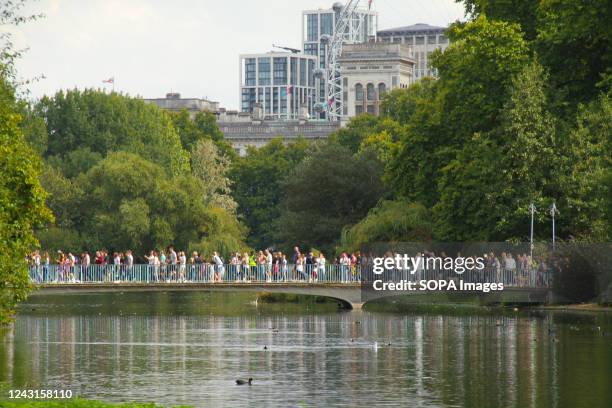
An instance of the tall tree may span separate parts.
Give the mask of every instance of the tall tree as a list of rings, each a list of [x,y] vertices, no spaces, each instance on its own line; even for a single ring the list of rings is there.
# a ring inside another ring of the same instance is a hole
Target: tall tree
[[[250,233],[248,243],[252,246],[258,248],[264,248],[277,243],[278,232],[273,223],[280,215],[279,205],[284,194],[282,183],[287,176],[305,157],[308,145],[304,140],[299,140],[285,146],[280,138],[272,140],[262,148],[249,148],[246,157],[239,158],[233,165],[230,172],[230,177],[234,187],[233,196],[238,205],[238,211],[249,229]]]
[[[457,3],[464,3],[466,15],[476,19],[479,15],[484,15],[488,18],[494,20],[501,20],[518,24],[526,35],[526,39],[530,41],[536,37],[537,33],[537,13],[540,0],[456,0]]]
[[[560,196],[559,175],[563,168],[562,146],[556,143],[554,119],[549,111],[545,90],[546,76],[541,65],[536,60],[525,67],[513,80],[509,99],[504,108],[500,127],[486,134],[477,134],[467,142],[453,161],[443,170],[440,185],[441,198],[434,208],[437,231],[441,239],[452,240],[504,240],[510,238],[524,239],[528,237],[529,206],[533,201],[540,210],[539,217],[545,217],[545,209]],[[537,229],[539,234],[544,235],[545,230]]]
[[[46,121],[48,133],[48,149],[45,156],[57,156],[61,158],[69,152],[85,148],[104,157],[110,152],[121,150],[137,154],[149,160],[160,164],[169,174],[176,175],[189,172],[189,160],[187,151],[183,149],[180,139],[174,128],[173,123],[166,114],[155,106],[146,104],[141,100],[114,93],[108,94],[96,90],[88,89],[83,91],[75,90],[59,91],[52,97],[43,97],[35,108],[36,113]]]
[[[45,205],[46,193],[42,188],[38,179],[41,169],[41,162],[38,154],[27,142],[23,132],[23,122],[24,104],[15,97],[18,82],[15,64],[22,52],[13,48],[11,33],[10,29],[0,34],[0,325],[11,321],[16,304],[25,299],[31,288],[26,257],[39,244],[34,234],[34,229],[52,219],[52,214]],[[0,26],[7,27],[21,24],[37,17],[22,14],[21,10],[25,5],[25,1],[8,1],[0,4]]]
[[[353,154],[345,147],[332,142],[321,146],[297,166],[285,183],[282,214],[275,225],[283,240],[285,249],[297,244],[306,247],[315,247],[329,253],[333,252],[340,236],[342,229],[359,221],[382,198],[386,191],[382,180],[383,166],[372,151],[367,151],[362,154]]]
[[[444,53],[437,52],[434,56],[433,66],[438,69],[440,77],[439,84],[441,96],[442,124],[442,131],[438,138],[440,144],[459,147],[476,132],[487,132],[499,126],[501,110],[508,99],[513,77],[521,70],[528,61],[528,46],[518,25],[500,21],[492,21],[482,16],[468,23],[456,23],[446,31],[451,43]]]
[[[219,150],[212,140],[201,139],[192,147],[191,156],[191,166],[193,175],[200,181],[202,188],[203,201],[209,206],[221,207],[233,214],[236,212],[237,204],[232,197],[231,182],[228,176],[230,165],[230,160],[226,156],[221,154]]]

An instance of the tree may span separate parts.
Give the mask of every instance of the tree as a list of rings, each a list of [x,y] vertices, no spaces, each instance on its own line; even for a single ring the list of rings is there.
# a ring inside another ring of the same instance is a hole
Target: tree
[[[108,94],[92,89],[82,91],[76,90],[58,91],[53,98],[43,97],[35,107],[35,111],[47,123],[48,137],[48,149],[45,157],[58,156],[62,157],[68,153],[80,149],[86,149],[103,157],[111,152],[121,150],[137,154],[146,159],[158,163],[171,175],[183,174],[189,171],[189,160],[187,151],[182,148],[181,142],[168,115],[154,105],[147,105],[141,100],[114,93]]]
[[[505,240],[510,238],[528,239],[529,206],[532,202],[541,210],[538,214],[539,221],[545,221],[547,208],[555,201],[562,199],[559,178],[564,169],[564,145],[557,142],[555,121],[549,109],[546,94],[547,76],[539,63],[535,60],[525,66],[513,80],[509,99],[502,112],[500,127],[486,134],[476,134],[464,147],[453,161],[443,170],[439,186],[441,197],[434,209],[438,234],[445,240]],[[535,235],[548,236],[550,232],[547,228],[538,228]]]
[[[26,298],[31,286],[25,257],[38,245],[33,229],[52,219],[52,214],[45,206],[46,193],[42,188],[38,179],[41,168],[39,156],[27,143],[19,126],[21,117],[18,113],[17,103],[14,96],[14,87],[0,74],[0,323],[7,323],[11,318],[15,305]]]
[[[562,173],[560,177],[564,199],[559,206],[564,210],[560,215],[561,225],[567,225],[566,234],[577,239],[598,242],[609,242],[612,237],[612,178],[612,123],[612,102],[609,95],[601,95],[598,99],[587,105],[580,106],[576,127],[570,132],[569,143],[570,149],[567,160],[572,164],[569,170]]]
[[[196,144],[202,140],[209,140],[213,141],[221,153],[232,161],[236,159],[237,155],[230,143],[224,140],[224,136],[218,127],[215,115],[209,111],[197,112],[192,118],[187,110],[183,110],[179,112],[170,113],[174,126],[181,140],[182,145],[185,150],[191,151]]]
[[[430,241],[432,237],[432,226],[430,212],[421,204],[411,203],[405,200],[398,200],[394,201],[382,201],[368,213],[366,217],[353,226],[343,231],[340,247],[344,250],[351,251],[361,250],[367,245],[377,243],[422,242]]]
[[[606,91],[610,89],[609,77],[612,73],[612,12],[612,7],[609,1],[578,0],[540,0],[538,14],[538,35],[534,45],[544,66],[549,70],[554,88],[567,94],[566,101],[573,107],[596,99],[600,90]],[[604,79],[608,76],[608,82]]]
[[[214,234],[223,234],[225,241],[240,243],[236,249],[244,248],[244,231],[233,214],[204,202],[202,194],[204,188],[199,179],[191,175],[181,175],[169,178],[162,167],[134,154],[123,152],[117,152],[111,154],[78,179],[84,194],[80,208],[83,213],[83,221],[76,227],[89,248],[106,248],[120,250],[131,249],[140,256],[152,248],[163,248],[172,244],[179,248],[187,249],[206,241],[215,239]],[[221,218],[223,222],[215,221]]]
[[[35,228],[53,219],[51,212],[45,206],[46,193],[42,188],[38,179],[42,167],[38,154],[27,142],[23,132],[23,121],[24,103],[16,98],[17,85],[15,63],[22,52],[14,49],[11,36],[11,30],[4,30],[0,37],[0,325],[11,321],[16,304],[25,299],[31,288],[26,257],[39,244],[33,232]],[[0,26],[18,25],[37,18],[39,16],[23,15],[19,12],[25,5],[25,1],[11,1],[0,4]]]
[[[233,199],[231,195],[231,182],[228,177],[228,173],[230,168],[230,160],[225,156],[220,153],[216,145],[211,140],[201,139],[192,147],[191,156],[191,162],[192,172],[195,177],[199,179],[203,188],[202,193],[204,202],[207,206],[220,207],[232,213],[236,213],[237,204]]]
[[[500,21],[492,21],[481,15],[475,20],[468,23],[455,23],[446,31],[451,43],[444,53],[436,52],[433,57],[433,66],[438,69],[440,77],[438,85],[441,99],[442,123],[442,131],[438,137],[438,143],[456,147],[462,146],[463,142],[470,139],[475,132],[485,133],[499,126],[501,110],[508,99],[513,77],[518,74],[528,61],[528,47],[518,25]]]
[[[540,0],[455,0],[459,3],[464,3],[466,15],[475,18],[481,15],[485,15],[488,19],[495,20],[500,20],[518,24],[526,35],[526,39],[530,41],[536,38],[537,31],[537,25],[538,7],[541,2]]]
[[[406,198],[410,201],[419,202],[429,207],[438,201],[437,182],[439,175],[439,170],[447,159],[449,149],[440,141],[442,113],[443,114],[436,80],[426,78],[406,89],[393,90],[383,101],[382,106],[384,114],[399,121],[402,128],[399,138],[391,147],[390,157],[385,170],[385,180],[397,195]]]
[[[248,244],[256,248],[265,248],[277,242],[278,234],[273,222],[281,215],[279,205],[284,194],[283,181],[287,176],[305,157],[308,145],[304,140],[298,140],[285,146],[280,138],[271,140],[267,145],[258,149],[254,148],[249,148],[246,156],[238,159],[234,162],[230,171],[230,177],[234,187],[233,196],[238,205],[238,211],[250,232]]]
[[[385,188],[382,181],[383,167],[371,150],[354,156],[348,148],[334,143],[326,143],[306,157],[304,161],[298,165],[284,184],[282,212],[275,225],[283,240],[284,247],[288,248],[296,244],[306,247],[315,247],[332,254],[343,228],[359,221],[385,195]]]

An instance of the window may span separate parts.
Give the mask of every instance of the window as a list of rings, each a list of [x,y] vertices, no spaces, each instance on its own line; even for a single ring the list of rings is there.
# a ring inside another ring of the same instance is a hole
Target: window
[[[384,83],[379,83],[378,87],[379,99],[386,93],[386,84]]]
[[[304,45],[304,53],[308,55],[312,55],[317,56],[318,52],[318,45],[317,43],[311,44],[313,43],[308,43]]]
[[[363,96],[364,98],[363,91],[363,86],[360,84],[356,84],[355,88],[356,96],[356,100],[359,101],[363,101]]]
[[[321,14],[321,35],[327,34],[328,35],[332,35],[334,27],[333,26],[333,14],[331,13],[327,13],[325,14]]]
[[[357,115],[363,113],[363,106],[361,105],[356,105],[355,110],[355,111]]]
[[[435,44],[437,43],[436,36],[437,35],[431,35],[429,36],[428,37],[428,44]]]
[[[309,41],[318,41],[319,36],[318,31],[318,14],[309,14],[306,16],[307,22],[306,21],[307,29],[307,36],[306,40]]]
[[[258,67],[259,85],[271,85],[271,63],[270,58],[259,58]]]
[[[308,60],[308,86],[313,87],[314,87],[315,83],[314,85],[314,61],[310,60]]]
[[[367,108],[367,112],[371,114],[375,114],[375,109],[374,105],[368,105]]]
[[[273,58],[274,71],[273,76],[274,74],[274,85],[287,85],[287,57],[282,57],[280,58]]]
[[[439,35],[438,41],[440,44],[444,44],[448,43],[448,39],[443,35]]]
[[[367,100],[369,101],[373,101],[375,98],[375,89],[373,84],[372,83],[368,83],[370,84],[367,84]]]
[[[272,113],[271,112],[272,101],[271,96],[271,89],[270,87],[266,87],[265,90],[265,112],[268,114]]]
[[[253,107],[256,102],[256,88],[243,88],[242,91],[242,112],[248,112],[248,113],[252,112]]]
[[[423,45],[425,41],[425,38],[422,36],[419,36],[415,37],[415,44],[418,45]]]
[[[308,72],[307,65],[308,61],[304,58],[300,58],[300,78],[299,85],[302,86],[308,86],[307,80],[308,76]]]
[[[244,85],[249,86],[256,86],[256,58],[246,58],[244,61]]]
[[[298,59],[294,57],[290,57],[290,84],[293,85],[297,85],[298,83]]]

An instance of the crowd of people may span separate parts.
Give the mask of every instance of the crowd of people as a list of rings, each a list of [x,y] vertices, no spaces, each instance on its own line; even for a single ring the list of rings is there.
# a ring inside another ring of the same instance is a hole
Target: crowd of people
[[[328,261],[323,253],[311,251],[304,253],[296,246],[290,256],[282,252],[267,249],[253,252],[234,252],[225,258],[215,251],[209,257],[194,251],[189,253],[170,247],[160,250],[153,250],[136,259],[132,251],[110,253],[104,250],[96,251],[93,256],[86,252],[76,255],[71,252],[57,251],[53,259],[48,252],[35,251],[28,257],[31,278],[35,282],[80,282],[121,281],[154,282],[216,282],[233,281],[280,282],[295,281],[318,282],[330,281],[357,282],[361,280],[364,267],[372,264],[372,255],[363,255],[359,252],[344,252]],[[487,252],[483,256],[485,267],[480,273],[480,279],[503,282],[511,285],[522,284],[529,280],[532,284],[541,285],[547,284],[549,267],[544,257],[535,262],[527,253],[513,254],[509,252]],[[435,278],[445,271],[427,271],[427,275],[415,276],[411,274],[410,279]],[[444,252],[438,254],[428,251],[421,251],[423,257],[448,257]],[[409,275],[402,271],[400,276]],[[388,253],[384,255],[394,257]]]
[[[144,280],[161,282],[166,281],[180,282],[201,281],[221,282],[229,279],[239,281],[261,281],[272,282],[298,280],[313,282],[326,280],[326,273],[332,264],[342,281],[358,281],[357,270],[362,260],[360,253],[343,253],[329,262],[323,253],[310,251],[303,254],[296,245],[290,258],[282,252],[267,249],[254,252],[234,252],[225,260],[219,253],[214,252],[208,257],[195,251],[188,255],[185,251],[177,251],[171,246],[164,250],[152,250],[140,258],[147,267],[143,269],[140,264],[136,264],[132,251],[108,253],[104,250],[96,251],[93,258],[87,251],[77,255],[59,250],[53,260],[48,252],[35,251],[28,258],[32,279],[36,282],[72,282],[105,280],[120,281]]]

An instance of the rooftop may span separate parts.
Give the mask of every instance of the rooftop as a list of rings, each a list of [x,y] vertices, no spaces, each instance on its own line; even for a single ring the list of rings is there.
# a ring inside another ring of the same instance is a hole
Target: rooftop
[[[446,27],[432,26],[427,24],[421,23],[417,23],[417,24],[401,27],[379,30],[378,32],[379,36],[381,34],[397,32],[407,33],[410,32],[435,32],[442,31],[446,29]]]

